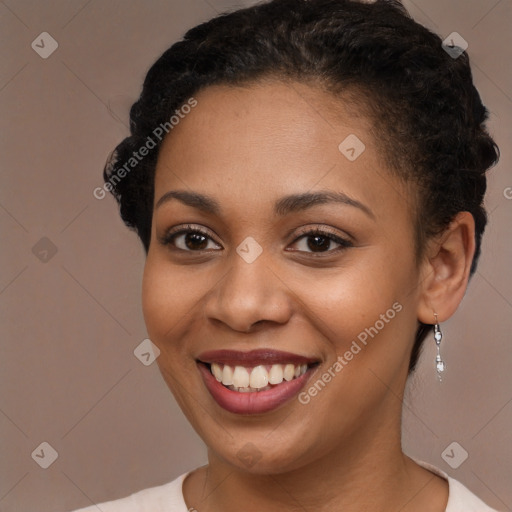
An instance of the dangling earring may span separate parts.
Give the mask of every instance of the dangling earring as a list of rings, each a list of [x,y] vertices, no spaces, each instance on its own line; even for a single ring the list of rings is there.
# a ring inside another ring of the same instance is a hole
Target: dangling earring
[[[442,374],[446,369],[446,363],[441,359],[440,350],[440,346],[442,338],[442,334],[438,320],[438,314],[434,313],[435,318],[434,333],[434,337],[436,345],[437,354],[436,355],[436,369],[438,378],[441,382],[442,378]]]

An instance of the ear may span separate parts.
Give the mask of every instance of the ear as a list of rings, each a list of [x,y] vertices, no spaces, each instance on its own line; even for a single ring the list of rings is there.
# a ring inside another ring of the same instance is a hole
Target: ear
[[[452,316],[458,307],[464,296],[468,282],[475,249],[475,225],[473,216],[468,212],[459,212],[455,218],[444,232],[430,242],[427,248],[427,253],[422,264],[421,274],[422,278],[420,298],[417,312],[418,320],[426,324],[433,324],[435,320],[434,311],[438,316],[438,321],[443,322]]]

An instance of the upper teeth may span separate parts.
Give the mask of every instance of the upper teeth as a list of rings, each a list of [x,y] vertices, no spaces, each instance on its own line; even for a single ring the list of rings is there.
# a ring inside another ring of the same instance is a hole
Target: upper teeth
[[[259,389],[264,388],[270,384],[274,385],[279,384],[284,380],[289,381],[304,374],[307,370],[307,364],[298,365],[288,364],[275,364],[268,367],[263,365],[259,365],[251,369],[243,366],[236,366],[232,367],[228,365],[221,366],[217,363],[211,363],[211,371],[217,380],[226,386],[232,386],[235,388],[250,388]]]

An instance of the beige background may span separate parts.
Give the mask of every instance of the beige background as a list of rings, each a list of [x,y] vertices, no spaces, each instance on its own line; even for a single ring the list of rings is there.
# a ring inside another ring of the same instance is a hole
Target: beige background
[[[190,27],[235,4],[227,0],[107,1],[93,0],[0,0],[0,78],[2,186],[0,192],[0,221],[2,252],[0,269],[1,347],[0,427],[2,439],[0,470],[0,508],[1,512],[63,511],[118,497],[165,482],[205,462],[205,449],[182,415],[154,365],[144,367],[132,352],[146,336],[140,305],[140,285],[144,256],[137,238],[122,226],[113,198],[94,199],[92,189],[102,185],[101,171],[107,154],[127,133],[128,108],[138,95],[145,73],[154,60]],[[457,314],[442,326],[446,342],[442,350],[449,367],[444,383],[437,384],[433,370],[434,345],[430,339],[417,375],[410,383],[404,409],[404,446],[407,453],[440,466],[497,509],[512,510],[512,362],[510,340],[512,329],[512,198],[512,181],[510,148],[512,107],[511,41],[512,0],[418,0],[405,2],[413,17],[444,37],[456,30],[468,41],[476,83],[492,114],[490,128],[502,150],[501,164],[490,173],[487,201],[490,218],[479,269]],[[455,440],[470,454],[461,466],[453,470],[440,455]],[[46,30],[60,45],[48,59],[42,59],[30,46]],[[58,457],[48,469],[41,468],[30,455],[44,441],[58,451]],[[57,252],[45,240],[34,247],[43,236],[51,240]]]

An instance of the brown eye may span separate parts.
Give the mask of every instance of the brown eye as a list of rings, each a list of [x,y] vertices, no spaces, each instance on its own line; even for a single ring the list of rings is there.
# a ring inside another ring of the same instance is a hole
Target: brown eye
[[[200,229],[189,227],[178,230],[174,230],[166,234],[161,241],[162,244],[167,245],[171,245],[175,248],[183,251],[194,252],[218,248],[220,246],[214,242],[208,233]],[[213,243],[213,247],[208,245]]]
[[[189,232],[182,235],[184,243],[187,249],[194,250],[203,250],[207,248],[208,242],[207,237],[201,233],[195,232]],[[181,237],[173,237],[175,241]]]
[[[315,229],[302,234],[294,243],[300,246],[297,250],[300,252],[323,253],[331,253],[351,247],[353,244],[349,241],[340,237],[337,235],[321,229]],[[338,247],[332,248],[333,243],[338,245]]]

